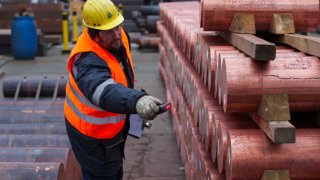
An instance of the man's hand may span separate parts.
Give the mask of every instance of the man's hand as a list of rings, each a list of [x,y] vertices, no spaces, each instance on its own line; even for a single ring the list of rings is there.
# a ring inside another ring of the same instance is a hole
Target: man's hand
[[[143,96],[139,99],[138,100],[136,104],[136,110],[137,112],[143,119],[150,120],[154,119],[159,111],[159,109],[158,105],[162,104],[162,101],[152,96],[146,95],[144,96]]]

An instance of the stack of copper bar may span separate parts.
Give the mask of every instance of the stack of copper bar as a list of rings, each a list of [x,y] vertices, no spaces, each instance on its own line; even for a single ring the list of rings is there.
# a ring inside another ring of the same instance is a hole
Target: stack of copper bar
[[[299,2],[293,0],[281,1],[239,1],[217,0],[203,0],[199,2],[176,2],[160,4],[160,20],[156,26],[161,40],[159,45],[160,59],[160,72],[166,85],[168,98],[172,105],[173,125],[187,179],[275,179],[279,177],[286,179],[320,179],[320,131],[319,127],[320,107],[320,38],[305,36],[297,33],[315,30],[320,17],[319,8],[319,1],[314,0]]]
[[[81,179],[81,174],[80,167],[73,154],[66,132],[63,111],[63,107],[67,77],[61,76],[20,76],[8,75],[2,79],[3,96],[0,100],[0,179],[31,179],[38,180],[42,179],[73,180],[77,180]]]

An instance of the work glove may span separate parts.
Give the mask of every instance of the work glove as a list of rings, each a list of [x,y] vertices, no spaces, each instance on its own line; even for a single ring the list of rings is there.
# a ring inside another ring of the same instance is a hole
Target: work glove
[[[136,110],[139,115],[144,119],[149,120],[153,120],[157,115],[159,111],[159,109],[158,105],[162,104],[162,101],[152,96],[146,95],[145,95],[138,99],[138,100],[136,104]]]

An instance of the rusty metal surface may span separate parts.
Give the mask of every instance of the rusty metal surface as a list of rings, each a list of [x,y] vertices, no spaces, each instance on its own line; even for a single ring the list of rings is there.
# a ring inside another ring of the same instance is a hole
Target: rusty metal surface
[[[65,134],[66,136],[66,130],[64,121],[61,119],[62,122],[52,123],[27,123],[7,124],[1,124],[0,127],[0,134]]]
[[[140,48],[158,48],[158,45],[160,41],[160,38],[156,36],[142,36],[139,38],[139,42]]]
[[[0,111],[1,115],[3,112],[4,114],[0,116],[0,124],[14,124],[21,123],[25,124],[30,123],[37,123],[35,124],[42,123],[52,123],[50,124],[57,123],[64,123],[65,119],[64,118],[64,114],[59,111],[53,111],[47,112],[49,111],[29,110],[25,110],[22,112],[15,112],[17,113],[12,112],[8,112]]]
[[[10,98],[8,99],[0,99],[0,124],[19,123],[64,123],[63,104],[63,99],[58,99],[55,101],[51,98],[42,98],[36,101],[32,98],[26,98],[16,101]]]
[[[65,95],[65,90],[67,79],[67,77],[63,76],[53,78],[51,77],[44,76],[34,77],[30,77],[26,76],[22,77],[8,76],[3,81],[3,96],[6,97],[14,97],[16,92],[17,91],[19,91],[19,97],[36,97],[37,93],[39,93],[39,97],[53,97],[55,89],[56,88],[58,89],[57,96],[60,97],[64,97]],[[16,89],[20,86],[19,90]]]
[[[4,135],[6,134],[0,134],[0,147],[70,147],[69,138],[65,135],[59,135],[53,134],[55,135],[44,134],[40,134],[36,135],[32,134],[10,134]]]
[[[0,147],[0,162],[56,162],[58,163],[62,162],[64,166],[67,178],[67,179],[71,180],[75,179],[75,173],[79,173],[80,172],[75,172],[76,168],[76,163],[77,163],[72,151],[71,148],[64,147],[58,148],[60,147],[32,147],[28,148],[24,147]]]
[[[40,180],[65,180],[66,176],[64,168],[62,163],[46,162],[27,163],[23,162],[0,162],[0,175],[1,179],[7,180],[11,179]]]

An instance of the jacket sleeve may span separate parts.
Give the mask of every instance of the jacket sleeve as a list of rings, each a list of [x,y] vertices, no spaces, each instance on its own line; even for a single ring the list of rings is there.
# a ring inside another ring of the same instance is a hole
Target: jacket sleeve
[[[107,111],[115,113],[128,114],[132,114],[136,113],[135,106],[137,100],[142,96],[146,94],[145,92],[138,90],[131,89],[126,87],[121,84],[115,83],[111,76],[110,68],[108,66],[101,58],[94,53],[86,53],[81,55],[79,59],[75,62],[74,66],[76,70],[72,71],[76,82],[79,88],[88,99],[94,104]]]

